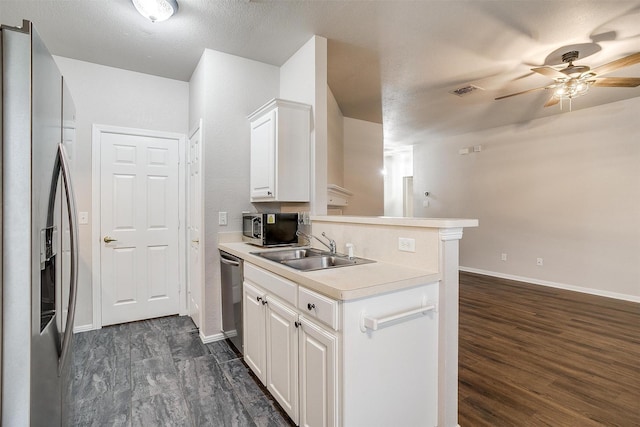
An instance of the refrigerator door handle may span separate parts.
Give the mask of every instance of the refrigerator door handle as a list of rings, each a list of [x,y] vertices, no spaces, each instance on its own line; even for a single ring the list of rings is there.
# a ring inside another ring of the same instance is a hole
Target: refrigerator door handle
[[[70,288],[66,324],[62,342],[62,349],[58,365],[58,375],[61,375],[63,367],[71,347],[76,305],[78,274],[78,234],[76,212],[76,205],[70,175],[68,158],[64,147],[61,142],[58,146],[58,151],[57,160],[60,164],[64,190],[66,196],[70,236]]]

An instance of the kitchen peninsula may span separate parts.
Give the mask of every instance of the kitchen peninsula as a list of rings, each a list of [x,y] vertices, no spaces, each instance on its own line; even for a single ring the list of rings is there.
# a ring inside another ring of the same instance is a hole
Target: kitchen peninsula
[[[254,254],[266,250],[239,242],[221,243],[219,248],[245,260],[243,289],[245,361],[297,425],[317,426],[373,426],[396,425],[457,427],[458,297],[458,243],[465,227],[477,227],[478,220],[329,216],[311,217],[311,233],[319,237],[323,232],[337,243],[338,252],[348,253],[347,244],[353,245],[355,256],[375,260],[375,263],[303,272]]]

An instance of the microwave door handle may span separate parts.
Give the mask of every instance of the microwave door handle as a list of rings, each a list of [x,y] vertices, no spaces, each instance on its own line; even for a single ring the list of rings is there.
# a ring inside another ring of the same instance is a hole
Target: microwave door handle
[[[70,175],[68,158],[64,147],[61,142],[58,146],[57,162],[60,162],[63,185],[66,197],[70,235],[70,287],[66,325],[62,342],[62,349],[58,366],[58,375],[61,375],[65,363],[69,353],[72,339],[76,305],[78,278],[78,233],[75,200]]]
[[[257,217],[256,217],[254,218],[253,219],[253,237],[256,238],[261,238],[260,225],[261,227],[261,218]]]

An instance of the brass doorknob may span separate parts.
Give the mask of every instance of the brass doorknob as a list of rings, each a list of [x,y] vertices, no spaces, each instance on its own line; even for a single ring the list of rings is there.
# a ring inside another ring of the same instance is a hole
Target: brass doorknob
[[[193,243],[199,243],[199,240],[192,240]]]
[[[109,236],[105,236],[103,240],[106,244],[113,242],[118,240],[116,239],[114,239]]]

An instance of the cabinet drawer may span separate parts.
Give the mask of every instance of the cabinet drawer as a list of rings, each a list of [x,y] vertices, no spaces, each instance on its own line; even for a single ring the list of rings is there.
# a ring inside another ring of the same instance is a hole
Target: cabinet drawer
[[[299,286],[298,293],[298,307],[302,313],[309,317],[314,318],[327,325],[335,330],[339,329],[338,308],[338,302],[309,290]]]
[[[297,299],[297,291],[298,285],[295,283],[272,273],[246,262],[244,264],[244,278],[257,284],[265,290],[270,293],[289,303],[295,307]]]

